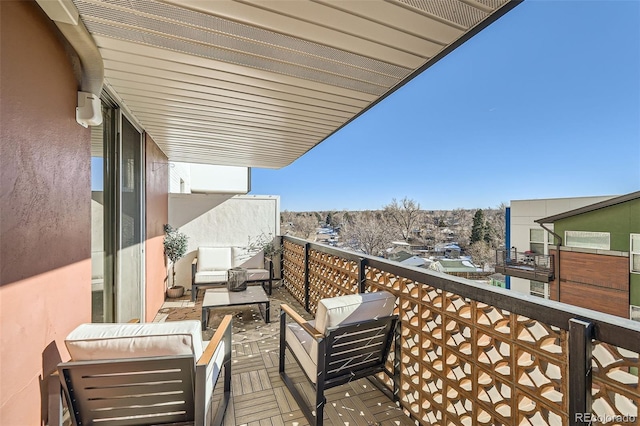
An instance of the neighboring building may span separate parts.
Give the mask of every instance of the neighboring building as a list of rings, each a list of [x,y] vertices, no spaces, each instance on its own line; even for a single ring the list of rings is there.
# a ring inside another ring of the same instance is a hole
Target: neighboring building
[[[627,318],[640,315],[640,191],[639,191],[534,221],[545,227],[553,223],[557,246],[549,246],[549,253],[554,256],[556,265],[554,278],[549,284],[549,295],[551,299]]]
[[[479,268],[473,264],[470,260],[458,259],[439,259],[430,265],[429,268],[436,271],[458,276],[469,277],[482,273],[482,268]]]
[[[507,249],[497,251],[495,271],[506,275],[505,287],[521,293],[530,294],[542,297],[549,297],[549,281],[552,277],[552,270],[553,264],[549,255],[548,244],[553,244],[552,235],[540,227],[535,220],[613,198],[615,196],[595,196],[591,197],[579,197],[524,200],[512,200],[506,214],[507,223],[505,241]],[[508,258],[517,262],[513,267],[505,268],[504,261]],[[553,231],[553,224],[548,228]],[[512,252],[519,253],[514,256]]]
[[[401,263],[407,266],[423,267],[429,263],[428,260],[421,257],[405,251],[400,251],[398,252],[393,252],[388,255],[388,259]]]

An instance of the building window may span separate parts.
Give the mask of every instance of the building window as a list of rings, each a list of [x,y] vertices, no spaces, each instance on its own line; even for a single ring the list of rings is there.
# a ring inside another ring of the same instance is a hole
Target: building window
[[[543,282],[541,282],[530,280],[530,293],[531,295],[543,298],[548,298],[547,293],[547,284]]]
[[[640,322],[640,306],[630,305],[630,319],[636,321]]]
[[[530,250],[537,254],[544,254],[545,252],[544,248],[545,242],[545,230],[538,228],[530,228]]]
[[[630,234],[630,269],[632,273],[640,273],[640,234]]]
[[[606,232],[573,231],[565,231],[565,245],[569,247],[584,248],[593,249],[610,250],[610,234]]]

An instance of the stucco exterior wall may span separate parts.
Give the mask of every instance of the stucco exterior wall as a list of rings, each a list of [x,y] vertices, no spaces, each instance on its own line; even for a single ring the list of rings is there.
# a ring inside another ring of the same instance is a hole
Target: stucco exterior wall
[[[146,225],[145,260],[146,274],[145,305],[146,309],[145,316],[145,321],[152,321],[164,301],[166,272],[166,267],[163,246],[163,238],[164,234],[163,225],[168,223],[168,185],[169,177],[167,157],[150,137],[146,134],[145,143],[146,181]]]
[[[55,27],[34,2],[4,2],[0,3],[1,78],[0,83],[0,395],[0,424],[8,426],[39,425],[46,414],[46,400],[40,395],[49,375],[59,358],[58,349],[63,359],[68,358],[63,342],[64,337],[79,324],[91,320],[90,209],[90,131],[75,123],[78,82],[72,65],[74,60]]]
[[[191,265],[199,246],[219,246],[246,247],[249,243],[249,239],[254,239],[261,234],[277,236],[280,232],[280,212],[278,196],[236,196],[227,199],[223,196],[200,194],[181,195],[177,194],[170,194],[169,201],[169,221],[173,226],[177,227],[189,237],[189,244],[186,256],[176,263],[176,284],[191,288]]]

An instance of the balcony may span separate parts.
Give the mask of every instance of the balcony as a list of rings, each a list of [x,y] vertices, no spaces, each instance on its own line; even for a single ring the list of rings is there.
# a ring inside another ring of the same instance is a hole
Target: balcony
[[[514,248],[507,250],[496,250],[496,260],[495,271],[502,274],[521,278],[543,282],[549,282],[554,280],[554,256],[537,254],[532,252],[519,252]]]

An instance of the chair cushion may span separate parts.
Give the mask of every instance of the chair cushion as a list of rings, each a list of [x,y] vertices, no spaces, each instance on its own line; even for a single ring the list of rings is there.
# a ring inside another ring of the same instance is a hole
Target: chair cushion
[[[269,280],[269,271],[265,269],[247,269],[247,281],[265,281]]]
[[[196,362],[203,353],[203,346],[201,334],[201,322],[196,320],[155,323],[128,324],[105,324],[99,323],[81,324],[66,337],[65,344],[73,361],[148,357],[159,356],[184,355],[193,355]]]
[[[211,283],[225,283],[228,279],[228,275],[226,270],[219,271],[206,271],[196,272],[194,279],[196,284]]]
[[[288,323],[285,333],[286,340],[295,356],[300,363],[305,373],[312,383],[316,383],[317,375],[317,366],[316,362],[317,358],[317,342],[300,326],[296,323]],[[315,321],[309,321],[310,325],[315,328]]]
[[[200,247],[198,250],[198,271],[207,271],[222,270],[226,271],[232,267],[232,251],[230,247]]]
[[[233,247],[233,263],[234,267],[240,267],[248,269],[264,269],[264,255],[262,250],[257,253],[249,253],[245,248]]]
[[[327,327],[335,327],[342,324],[346,324],[388,316],[392,316],[396,299],[394,295],[385,291],[355,294],[323,299],[318,302],[318,306],[316,314],[316,328],[320,333],[325,334]]]

